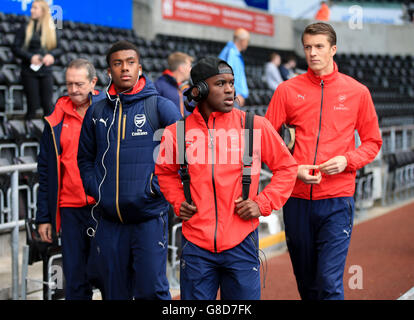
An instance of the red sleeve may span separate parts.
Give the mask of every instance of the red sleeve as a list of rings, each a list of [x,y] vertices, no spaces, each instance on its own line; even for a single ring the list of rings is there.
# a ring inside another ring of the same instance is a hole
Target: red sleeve
[[[176,150],[176,124],[174,124],[165,128],[160,145],[158,156],[155,167],[155,173],[158,177],[158,180],[161,191],[168,202],[172,205],[176,215],[179,216],[181,203],[185,201],[184,193],[180,175],[179,174],[180,166],[176,160],[177,151]]]
[[[369,90],[365,87],[365,91],[361,99],[360,106],[358,110],[358,117],[356,127],[361,141],[361,145],[356,150],[350,151],[345,154],[348,163],[347,170],[356,171],[374,160],[382,145],[382,140],[376,112]]]
[[[280,210],[292,193],[296,181],[297,173],[297,164],[279,135],[268,120],[261,117],[256,117],[258,123],[259,123],[261,131],[261,159],[269,168],[272,171],[273,175],[269,184],[253,199],[259,206],[262,215],[265,216],[269,215],[274,210]]]
[[[277,132],[279,132],[282,124],[286,122],[285,98],[285,90],[283,84],[276,89],[268,107],[267,114],[266,112],[265,118],[269,120]]]

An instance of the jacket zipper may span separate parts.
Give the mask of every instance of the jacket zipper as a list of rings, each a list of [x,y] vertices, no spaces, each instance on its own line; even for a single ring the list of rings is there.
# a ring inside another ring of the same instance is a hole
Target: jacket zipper
[[[117,145],[116,174],[116,209],[119,219],[123,224],[123,220],[120,212],[119,203],[119,158],[121,138],[121,129],[122,109],[122,104],[120,100],[119,101],[119,107],[118,126]]]
[[[323,105],[323,98],[324,86],[324,82],[322,79],[320,83],[321,89],[321,99],[320,110],[319,127],[318,132],[316,145],[315,152],[314,160],[313,165],[316,165],[317,153],[319,143],[321,128],[322,115]],[[311,184],[310,193],[310,200],[312,200],[313,192],[313,184]],[[312,170],[312,175],[316,174],[315,173],[315,170]]]
[[[214,196],[215,210],[215,216],[216,220],[215,224],[214,243],[214,250],[216,254],[217,252],[217,237],[218,219],[218,212],[217,199],[215,183],[214,174],[214,148],[215,148],[214,144],[214,140],[212,136],[211,135],[209,128],[208,127],[212,152],[212,183]],[[215,128],[215,117],[213,120],[213,131]]]
[[[125,138],[126,124],[126,114],[123,115],[122,131],[122,140],[126,139]]]

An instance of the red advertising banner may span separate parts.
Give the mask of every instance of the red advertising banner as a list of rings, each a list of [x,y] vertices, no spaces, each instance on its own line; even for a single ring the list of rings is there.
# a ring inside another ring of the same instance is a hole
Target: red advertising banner
[[[162,0],[162,15],[163,19],[175,20],[224,28],[234,29],[239,27],[243,27],[250,32],[272,36],[274,35],[274,17],[269,14],[260,13],[248,10],[235,8],[208,2],[193,0]]]

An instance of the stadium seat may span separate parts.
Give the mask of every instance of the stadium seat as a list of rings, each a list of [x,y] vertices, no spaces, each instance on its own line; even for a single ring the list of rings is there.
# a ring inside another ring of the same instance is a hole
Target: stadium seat
[[[10,120],[5,123],[5,128],[7,132],[9,137],[19,145],[20,144],[28,138],[26,128],[25,122],[22,120]]]
[[[40,142],[43,132],[45,124],[44,120],[42,119],[32,119],[34,120],[26,121],[26,123],[27,133],[30,139],[33,139],[39,142]]]

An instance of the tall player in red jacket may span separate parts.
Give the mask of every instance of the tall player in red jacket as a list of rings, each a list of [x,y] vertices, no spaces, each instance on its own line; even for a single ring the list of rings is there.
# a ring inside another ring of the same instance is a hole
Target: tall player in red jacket
[[[253,159],[251,170],[251,182],[248,199],[242,200],[242,162],[244,147],[243,133],[246,113],[233,107],[235,94],[233,70],[226,62],[215,57],[202,58],[192,69],[191,76],[194,86],[188,90],[198,103],[194,111],[185,120],[185,142],[192,203],[187,203],[179,174],[180,165],[177,160],[177,124],[173,124],[165,129],[156,166],[156,172],[161,190],[165,197],[172,205],[177,216],[183,220],[183,234],[180,279],[181,299],[215,299],[220,286],[222,299],[260,299],[260,265],[258,257],[258,233],[259,215],[269,215],[272,211],[281,208],[290,195],[296,178],[297,165],[282,140],[268,121],[264,117],[254,116]],[[262,160],[266,163],[273,173],[272,181],[257,195]]]
[[[298,177],[291,197],[283,208],[286,231],[287,243],[299,291],[302,299],[344,299],[343,274],[353,224],[355,180],[356,171],[372,161],[378,153],[382,144],[376,112],[368,89],[349,76],[339,73],[333,58],[336,52],[336,33],[330,25],[325,23],[316,23],[308,26],[301,37],[309,69],[307,73],[284,82],[277,88],[270,103],[266,116],[278,131],[284,123],[296,127],[295,142],[293,155],[298,163]],[[355,150],[354,130],[357,130],[362,144]]]

